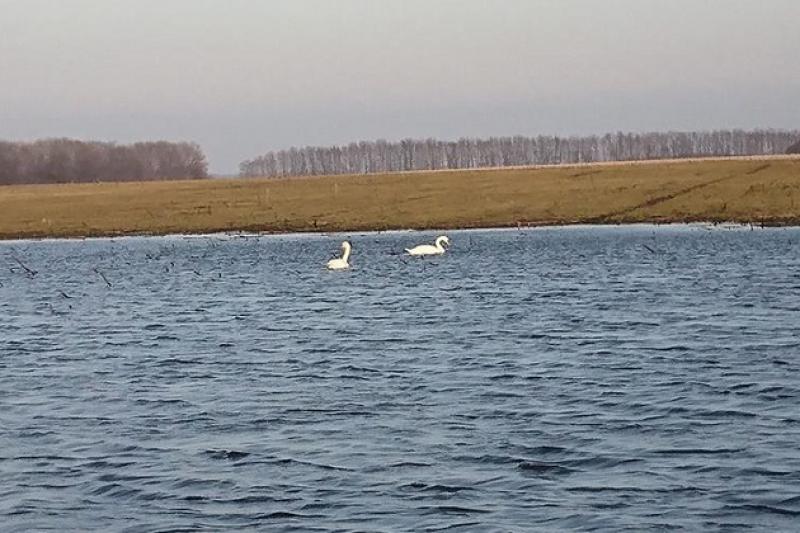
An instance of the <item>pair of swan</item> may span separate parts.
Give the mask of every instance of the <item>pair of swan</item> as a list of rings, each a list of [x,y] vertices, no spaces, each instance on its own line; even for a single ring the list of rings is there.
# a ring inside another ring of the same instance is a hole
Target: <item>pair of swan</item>
[[[441,255],[445,253],[446,247],[450,245],[450,239],[446,236],[440,236],[435,241],[435,245],[424,244],[405,250],[409,255],[414,256]],[[342,270],[347,269],[351,266],[348,261],[351,253],[352,247],[349,241],[344,241],[342,244],[343,253],[341,258],[331,259],[327,264],[328,270]]]

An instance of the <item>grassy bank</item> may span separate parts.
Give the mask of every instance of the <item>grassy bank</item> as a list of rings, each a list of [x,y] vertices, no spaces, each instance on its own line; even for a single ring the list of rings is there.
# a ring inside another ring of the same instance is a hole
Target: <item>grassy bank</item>
[[[90,236],[132,234],[192,233],[241,230],[270,232],[483,227],[547,224],[716,221],[753,222],[771,224],[800,224],[800,159],[777,158],[762,160],[722,160],[592,165],[527,169],[501,169],[285,179],[226,179],[165,182],[14,186],[0,187],[0,238]]]

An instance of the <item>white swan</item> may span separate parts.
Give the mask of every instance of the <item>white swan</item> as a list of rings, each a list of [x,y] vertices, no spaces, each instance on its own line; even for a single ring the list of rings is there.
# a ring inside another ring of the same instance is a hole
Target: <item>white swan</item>
[[[343,254],[341,258],[331,259],[327,264],[327,268],[330,270],[340,270],[347,269],[351,266],[348,262],[349,257],[352,249],[351,244],[347,241],[343,241],[342,246]]]
[[[435,241],[435,245],[420,245],[406,250],[407,253],[413,256],[440,255],[446,251],[445,245],[450,246],[450,239],[446,236],[439,236]]]

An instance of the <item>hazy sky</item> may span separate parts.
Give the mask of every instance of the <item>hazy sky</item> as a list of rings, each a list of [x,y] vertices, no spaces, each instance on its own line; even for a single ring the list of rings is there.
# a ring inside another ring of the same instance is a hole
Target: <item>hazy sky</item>
[[[0,0],[0,138],[15,140],[57,136],[126,141],[162,138],[199,141],[209,155],[213,171],[233,173],[240,161],[272,149],[309,144],[330,144],[375,138],[487,136],[491,135],[598,133],[619,130],[703,129],[726,127],[800,128],[800,0],[39,0]]]

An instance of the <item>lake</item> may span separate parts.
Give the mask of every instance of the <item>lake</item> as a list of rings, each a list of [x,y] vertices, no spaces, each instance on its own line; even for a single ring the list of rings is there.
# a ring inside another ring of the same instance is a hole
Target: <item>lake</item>
[[[625,226],[447,232],[454,245],[445,256],[416,260],[401,254],[405,247],[434,240],[436,233],[408,232],[339,235],[163,237],[57,241],[0,242],[0,525],[2,531],[57,530],[150,532],[236,529],[282,531],[639,531],[651,529],[795,531],[800,516],[800,229]],[[353,242],[352,270],[332,273],[323,268],[346,236]]]

